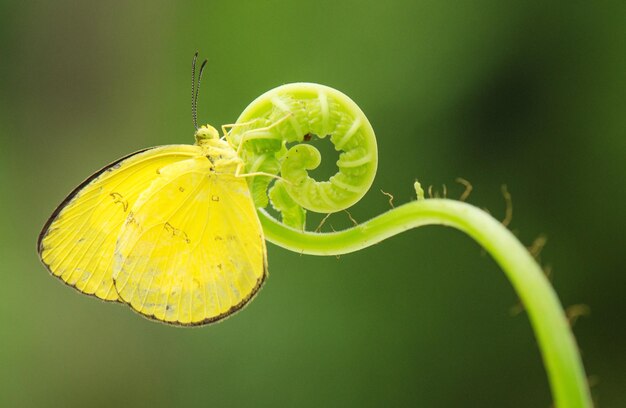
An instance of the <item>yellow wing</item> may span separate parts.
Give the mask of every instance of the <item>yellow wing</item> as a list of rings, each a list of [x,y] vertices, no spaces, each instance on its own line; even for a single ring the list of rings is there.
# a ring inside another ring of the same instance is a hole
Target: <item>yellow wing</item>
[[[122,226],[137,198],[157,178],[159,169],[176,162],[200,154],[201,150],[198,146],[182,145],[171,145],[144,150],[120,159],[97,172],[72,191],[55,211],[44,227],[39,237],[38,246],[40,258],[52,274],[82,292],[106,300],[118,300],[118,295],[114,289],[111,277],[115,244]]]
[[[172,164],[162,169],[158,179],[145,191],[131,207],[129,218],[123,227],[116,248],[113,277],[118,295],[134,309],[145,316],[169,323],[183,325],[199,325],[219,320],[242,308],[258,291],[267,274],[266,250],[261,228],[246,181],[229,173],[217,173],[207,157],[197,157]]]

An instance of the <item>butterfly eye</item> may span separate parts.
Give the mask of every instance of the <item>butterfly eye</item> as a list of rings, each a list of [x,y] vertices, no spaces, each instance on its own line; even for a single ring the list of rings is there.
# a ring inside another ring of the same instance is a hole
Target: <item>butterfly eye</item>
[[[213,140],[219,138],[219,132],[212,126],[208,125],[204,125],[199,127],[195,134],[195,139],[198,144],[205,140]]]

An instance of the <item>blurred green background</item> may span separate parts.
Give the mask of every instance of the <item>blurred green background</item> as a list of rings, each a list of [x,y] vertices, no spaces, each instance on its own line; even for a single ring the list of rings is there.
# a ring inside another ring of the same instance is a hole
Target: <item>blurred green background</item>
[[[626,345],[624,256],[626,149],[626,10],[625,2],[373,1],[194,1],[184,2],[0,1],[0,252],[0,407],[146,406],[300,406],[549,407],[551,399],[544,368],[526,314],[511,315],[518,299],[501,271],[470,239],[451,229],[432,227],[411,231],[358,253],[335,258],[300,256],[269,244],[270,277],[257,299],[242,312],[220,324],[197,329],[177,329],[140,318],[125,307],[82,296],[51,278],[38,260],[34,244],[43,223],[69,191],[92,172],[119,157],[148,146],[192,142],[189,93],[191,56],[196,49],[210,60],[199,104],[201,122],[231,123],[254,97],[280,84],[297,81],[320,82],[345,92],[361,106],[377,131],[380,155],[379,171],[371,192],[350,213],[362,221],[389,208],[381,189],[395,195],[396,204],[412,199],[414,178],[458,198],[463,188],[453,180],[461,175],[475,185],[470,201],[502,219],[505,207],[499,186],[506,182],[514,202],[513,231],[528,245],[542,233],[549,239],[540,259],[551,266],[553,283],[564,305],[588,304],[591,314],[578,320],[574,329],[599,408],[626,406]],[[348,225],[345,214],[331,217],[332,226]]]

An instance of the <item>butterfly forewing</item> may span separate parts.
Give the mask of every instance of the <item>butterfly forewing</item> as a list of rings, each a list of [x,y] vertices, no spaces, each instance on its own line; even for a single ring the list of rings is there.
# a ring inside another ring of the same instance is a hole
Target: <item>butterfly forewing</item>
[[[202,156],[174,163],[163,168],[157,178],[129,209],[129,217],[122,228],[116,248],[113,277],[116,289],[122,299],[143,315],[173,324],[190,325],[212,322],[232,314],[246,304],[259,289],[266,275],[266,250],[261,228],[245,179],[233,176],[232,172],[220,173],[206,157]]]
[[[107,300],[117,300],[118,296],[113,286],[112,276],[113,256],[118,235],[138,197],[156,179],[161,168],[196,155],[200,150],[199,146],[179,145],[173,145],[148,149],[123,158],[96,173],[74,190],[55,211],[42,230],[38,244],[40,257],[51,273],[82,292]]]

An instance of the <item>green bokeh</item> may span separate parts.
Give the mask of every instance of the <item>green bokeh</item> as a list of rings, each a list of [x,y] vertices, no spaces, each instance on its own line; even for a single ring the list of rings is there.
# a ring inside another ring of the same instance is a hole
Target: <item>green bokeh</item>
[[[5,1],[0,2],[0,245],[0,319],[0,407],[66,406],[302,406],[547,407],[550,403],[548,383],[526,315],[509,313],[518,300],[502,272],[474,243],[454,230],[432,227],[412,231],[355,254],[334,258],[305,257],[269,245],[270,277],[261,293],[246,310],[218,325],[195,329],[178,329],[145,320],[124,307],[81,296],[49,276],[37,258],[34,241],[50,212],[76,184],[106,163],[145,146],[193,142],[190,112],[190,60],[195,49],[210,59],[200,99],[200,119],[216,125],[232,122],[251,100],[272,87],[294,81],[320,82],[345,92],[360,105],[377,131],[380,156],[379,171],[370,194],[350,212],[359,221],[386,211],[388,204],[381,188],[401,202],[412,199],[414,178],[441,191],[446,183],[449,196],[458,197],[463,189],[453,180],[463,176],[475,185],[470,201],[498,216],[505,211],[499,185],[506,183],[514,199],[513,231],[528,245],[541,233],[549,238],[541,260],[552,267],[554,285],[564,305],[587,304],[592,315],[579,319],[574,328],[599,407],[618,407],[626,404],[626,326],[624,322],[624,212],[626,164],[626,7],[623,2],[515,2],[339,1],[145,2]],[[329,219],[334,228],[349,225],[346,214]]]

